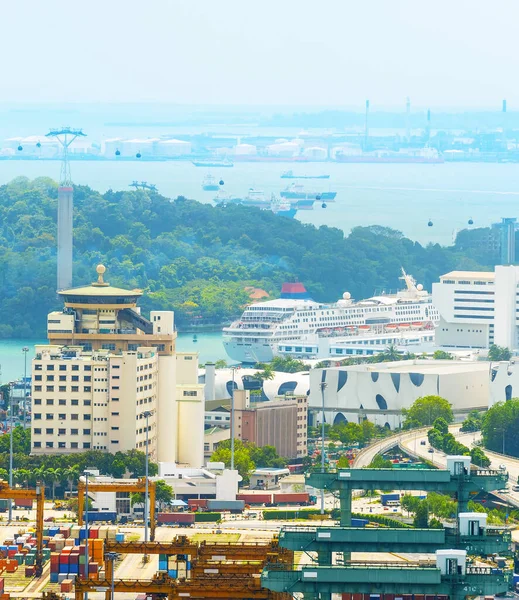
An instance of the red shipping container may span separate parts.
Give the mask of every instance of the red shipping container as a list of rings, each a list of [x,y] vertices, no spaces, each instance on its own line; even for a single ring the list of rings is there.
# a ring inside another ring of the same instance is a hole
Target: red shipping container
[[[195,514],[187,512],[185,513],[158,513],[157,518],[157,522],[161,524],[193,524],[195,521]]]
[[[97,573],[98,571],[98,563],[96,562],[91,562],[89,565],[89,573]]]
[[[189,508],[206,508],[207,506],[207,499],[188,499],[188,504]]]
[[[309,504],[310,501],[308,493],[274,493],[273,498],[274,504],[297,504],[304,505]]]
[[[15,499],[15,506],[18,508],[23,508],[32,509],[33,505],[33,500],[28,498],[27,499],[23,498],[17,498],[19,499]]]
[[[272,504],[272,494],[261,494],[243,493],[237,495],[235,499],[244,501],[247,505],[262,504]]]

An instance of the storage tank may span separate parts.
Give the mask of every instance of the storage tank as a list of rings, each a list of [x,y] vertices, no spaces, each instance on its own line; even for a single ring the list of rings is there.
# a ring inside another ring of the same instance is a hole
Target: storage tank
[[[160,141],[157,145],[156,152],[156,156],[172,157],[179,156],[183,156],[191,154],[191,143],[187,141],[174,139]]]
[[[240,156],[249,156],[256,155],[257,153],[257,147],[253,145],[249,144],[237,144],[234,149],[235,155]]]

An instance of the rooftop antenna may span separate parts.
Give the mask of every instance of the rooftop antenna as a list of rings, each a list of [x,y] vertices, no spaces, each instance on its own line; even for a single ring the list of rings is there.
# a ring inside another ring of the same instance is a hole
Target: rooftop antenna
[[[77,137],[86,137],[81,129],[73,129],[69,127],[50,130],[46,137],[56,139],[62,148],[62,156],[58,194],[58,223],[57,276],[57,290],[72,288],[73,232],[73,191],[68,152],[69,147]]]

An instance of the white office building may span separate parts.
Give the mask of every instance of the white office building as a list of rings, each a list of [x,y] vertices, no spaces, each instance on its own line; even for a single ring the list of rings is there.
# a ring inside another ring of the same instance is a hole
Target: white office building
[[[488,348],[492,343],[512,349],[518,348],[518,302],[519,266],[496,266],[494,272],[453,271],[440,277],[440,282],[433,284],[433,302],[440,314],[440,321],[436,330],[436,345],[452,348]]]

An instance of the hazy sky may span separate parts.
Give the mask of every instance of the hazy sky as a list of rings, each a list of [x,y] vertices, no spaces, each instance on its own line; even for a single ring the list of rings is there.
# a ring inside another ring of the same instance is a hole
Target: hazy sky
[[[205,104],[266,104],[360,106],[369,97],[373,107],[402,105],[410,95],[414,106],[496,107],[505,96],[511,109],[519,109],[519,0],[84,0],[0,0],[0,37],[2,46],[0,101],[45,102],[133,102],[150,101]]]

